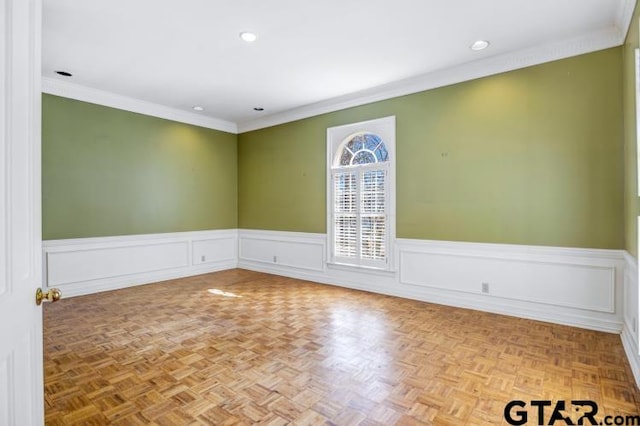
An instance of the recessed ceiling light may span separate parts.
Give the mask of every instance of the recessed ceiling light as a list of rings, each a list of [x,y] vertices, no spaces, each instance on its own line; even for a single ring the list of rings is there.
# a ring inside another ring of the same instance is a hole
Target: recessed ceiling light
[[[256,34],[252,32],[241,32],[240,34],[240,38],[246,42],[254,42],[257,38]]]
[[[204,111],[204,108],[200,106],[193,106],[193,110],[197,111],[201,112],[199,111]]]
[[[253,109],[256,111],[264,111],[264,108],[260,107],[254,107]]]
[[[488,47],[490,43],[488,41],[482,40],[478,40],[474,42],[470,47],[472,50],[477,51],[482,50]]]
[[[61,76],[67,77],[71,77],[72,75],[72,74],[66,71],[58,70],[54,72]]]

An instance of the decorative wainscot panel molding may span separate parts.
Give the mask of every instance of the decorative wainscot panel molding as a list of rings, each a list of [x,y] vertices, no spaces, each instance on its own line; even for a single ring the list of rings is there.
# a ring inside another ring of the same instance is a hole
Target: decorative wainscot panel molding
[[[625,252],[626,265],[624,279],[624,294],[623,298],[624,302],[623,310],[624,314],[624,323],[621,336],[623,345],[633,373],[637,385],[640,387],[640,355],[638,321],[639,306],[638,277],[638,260]]]
[[[239,230],[239,267],[334,285],[437,303],[618,333],[623,329],[623,287],[626,263],[623,251],[435,241],[400,239],[396,240],[394,249],[397,262],[390,272],[360,269],[326,264],[326,234],[316,234],[271,231]]]
[[[399,239],[395,241],[393,258],[397,260],[389,272],[327,264],[326,234],[248,230],[221,230],[177,233],[44,241],[44,274],[47,286],[60,288],[67,297],[238,267],[350,288],[436,303],[528,318],[610,332],[623,333],[624,344],[638,354],[638,295],[637,262],[623,251]]]
[[[66,297],[92,293],[221,270],[237,267],[237,230],[202,231],[190,232],[60,240],[43,241],[44,259],[44,275],[47,287],[59,287]]]
[[[301,271],[307,271],[311,273],[323,273],[325,261],[325,244],[326,236],[322,234],[315,234],[291,232],[255,231],[239,230],[239,257],[246,265],[269,265],[268,269],[274,273],[284,272]]]
[[[611,332],[620,332],[622,328],[622,287],[625,265],[623,252],[616,250],[602,250],[533,246],[406,240],[399,240],[400,254],[400,284],[409,287],[424,287],[424,297],[435,302],[569,325]]]

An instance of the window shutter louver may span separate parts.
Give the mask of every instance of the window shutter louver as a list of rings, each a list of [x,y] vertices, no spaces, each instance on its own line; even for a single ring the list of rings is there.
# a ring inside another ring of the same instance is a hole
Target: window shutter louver
[[[334,221],[335,255],[341,257],[355,258],[357,253],[357,208],[356,204],[357,194],[357,174],[352,172],[345,172],[341,173],[336,173],[333,180],[334,184]]]
[[[362,259],[385,261],[386,223],[386,215],[385,170],[372,170],[362,172],[361,189],[361,212],[360,237],[361,255]]]

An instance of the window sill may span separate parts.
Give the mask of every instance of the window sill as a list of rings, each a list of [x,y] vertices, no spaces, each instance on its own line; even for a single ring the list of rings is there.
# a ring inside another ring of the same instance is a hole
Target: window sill
[[[365,273],[373,275],[384,276],[390,276],[395,275],[397,271],[395,269],[377,268],[379,267],[366,266],[332,262],[327,262],[327,268],[332,269],[353,272]]]

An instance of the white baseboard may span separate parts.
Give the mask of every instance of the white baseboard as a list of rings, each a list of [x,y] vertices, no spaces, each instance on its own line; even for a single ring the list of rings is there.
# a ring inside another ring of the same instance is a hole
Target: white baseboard
[[[394,258],[399,259],[394,272],[364,271],[326,264],[326,235],[272,231],[239,230],[239,252],[238,267],[367,291],[454,306],[473,309],[609,332],[620,333],[623,327],[622,298],[625,263],[624,252],[619,250],[607,250],[468,243],[397,239]],[[489,283],[489,294],[482,293],[482,283]]]
[[[58,287],[65,297],[70,297],[206,273],[237,267],[237,230],[222,230],[140,235],[43,241],[44,276],[46,287]]]

